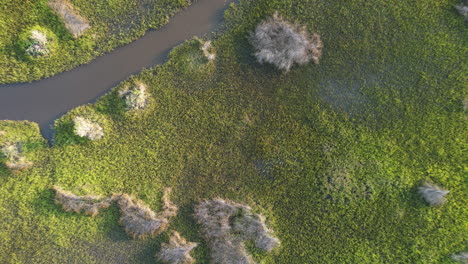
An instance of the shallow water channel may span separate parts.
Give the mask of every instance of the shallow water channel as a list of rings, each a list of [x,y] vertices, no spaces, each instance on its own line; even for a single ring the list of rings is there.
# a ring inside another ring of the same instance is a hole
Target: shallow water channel
[[[52,77],[30,83],[0,85],[0,120],[30,120],[38,123],[44,136],[50,140],[53,134],[52,123],[58,118],[70,110],[80,105],[96,101],[101,96],[131,75],[138,73],[144,68],[148,68],[164,62],[170,50],[175,46],[194,36],[201,36],[211,32],[223,21],[223,12],[233,0],[198,0],[185,10],[181,11],[171,19],[170,23],[160,29],[148,31],[143,37],[125,46],[118,48],[111,52],[95,59],[90,64],[82,65],[70,71],[62,73]]]

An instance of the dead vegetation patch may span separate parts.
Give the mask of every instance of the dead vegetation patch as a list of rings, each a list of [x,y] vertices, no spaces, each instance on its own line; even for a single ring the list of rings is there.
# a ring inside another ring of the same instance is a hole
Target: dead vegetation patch
[[[55,200],[57,204],[61,204],[65,211],[79,213],[83,212],[88,215],[95,216],[99,213],[100,209],[108,208],[115,200],[119,206],[121,215],[119,221],[127,234],[133,238],[142,238],[155,236],[166,230],[169,224],[169,218],[175,216],[178,210],[177,206],[169,200],[170,188],[166,188],[163,197],[163,210],[157,214],[152,210],[142,201],[127,194],[115,194],[108,198],[100,196],[89,195],[83,196],[78,196],[70,192],[64,190],[58,186],[54,186],[56,194]]]
[[[311,59],[317,65],[322,54],[323,44],[319,35],[315,33],[311,34],[307,31],[305,27],[291,23],[285,20],[276,12],[273,16],[260,23],[250,37],[250,41],[255,51],[254,55],[259,63],[271,63],[281,70],[289,71],[294,64],[303,65],[309,63]]]
[[[12,143],[14,142],[7,142],[3,143],[0,150],[3,155],[8,159],[5,163],[6,167],[14,171],[20,171],[28,168],[32,166],[34,164],[31,162],[27,161],[26,157],[23,154],[23,150],[22,146],[20,142]]]
[[[48,3],[49,7],[55,11],[63,21],[68,31],[76,38],[80,36],[90,27],[87,21],[81,16],[79,14],[71,3],[65,0],[50,0]]]
[[[234,263],[254,263],[252,258],[245,249],[244,241],[251,240],[255,242],[255,246],[268,252],[279,246],[280,243],[278,239],[272,236],[272,231],[266,227],[264,217],[257,214],[252,214],[250,207],[227,200],[219,199],[204,201],[195,207],[195,216],[197,220],[202,226],[202,231],[211,248],[211,257],[212,263],[223,263],[227,264]]]
[[[55,186],[54,189],[56,193],[55,200],[55,204],[60,204],[65,211],[79,213],[84,212],[84,214],[89,215],[93,217],[99,213],[101,209],[109,208],[111,205],[114,197],[108,198],[101,196],[88,195],[84,196],[80,196],[76,195],[71,192],[63,190],[60,186]]]
[[[425,201],[431,206],[440,206],[446,202],[446,198],[444,197],[450,192],[447,190],[445,190],[438,186],[434,184],[428,182],[424,182],[422,186],[418,188],[420,194]]]
[[[74,126],[74,130],[75,134],[81,137],[85,137],[91,140],[96,140],[100,139],[104,136],[104,132],[102,127],[96,122],[90,120],[86,118],[79,116],[73,118]]]
[[[148,101],[147,89],[145,85],[142,83],[138,83],[137,85],[131,88],[130,89],[126,88],[120,91],[119,90],[119,95],[124,101],[128,110],[134,110],[143,109],[147,107]]]
[[[168,243],[163,243],[160,251],[156,255],[157,259],[163,263],[170,264],[190,264],[195,263],[195,259],[191,256],[190,257],[190,253],[198,244],[193,242],[188,242],[182,237],[181,237],[179,233],[174,231],[171,236]]]

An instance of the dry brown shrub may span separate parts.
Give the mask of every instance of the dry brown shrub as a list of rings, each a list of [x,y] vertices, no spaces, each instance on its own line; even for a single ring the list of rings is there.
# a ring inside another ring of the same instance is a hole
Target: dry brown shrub
[[[78,14],[78,13],[74,7],[71,3],[65,0],[50,0],[48,3],[49,7],[55,11],[63,21],[68,31],[76,38],[82,35],[89,27],[88,21]]]
[[[254,54],[258,62],[262,63],[266,62],[275,65],[278,69],[288,71],[295,64],[302,65],[307,64],[311,60],[318,65],[322,52],[323,44],[318,34],[310,34],[305,27],[299,26],[286,21],[276,12],[273,16],[260,23],[250,37],[250,41],[255,50]]]
[[[177,213],[178,208],[169,199],[170,188],[166,188],[163,199],[164,201],[163,211],[157,214],[153,211],[142,201],[134,198],[125,193],[118,196],[118,203],[121,212],[120,223],[124,228],[128,235],[134,238],[139,238],[152,237],[159,234],[165,230],[166,230],[169,224],[169,218],[175,216]]]
[[[129,89],[128,87],[120,91],[119,90],[119,95],[125,102],[126,106],[128,110],[134,110],[143,109],[147,106],[148,102],[148,94],[146,86],[142,83],[138,83],[133,87]]]
[[[5,163],[6,167],[14,171],[18,171],[31,167],[34,163],[27,161],[26,157],[23,156],[23,152],[22,148],[21,143],[17,142],[18,143],[6,142],[2,145],[0,151],[5,157],[6,155],[7,160]]]
[[[72,212],[79,213],[84,212],[86,215],[95,216],[99,213],[100,209],[104,209],[110,207],[113,200],[113,198],[107,198],[100,196],[87,195],[85,196],[78,196],[68,191],[63,190],[60,186],[53,186],[56,193],[55,200],[56,204],[61,204],[64,210],[68,212]]]
[[[419,188],[419,192],[422,197],[429,205],[434,206],[439,206],[445,203],[446,201],[445,195],[446,195],[450,192],[446,190],[445,190],[438,186],[437,185],[426,182]]]
[[[460,15],[464,17],[465,21],[468,21],[468,8],[467,1],[464,2],[466,3],[460,3],[459,5],[455,5],[454,7],[458,12]]]
[[[174,231],[171,236],[168,243],[163,243],[160,251],[156,255],[157,259],[162,262],[168,264],[190,264],[195,263],[195,259],[190,256],[190,252],[197,246],[197,243],[192,242],[188,242],[183,238],[181,237],[179,233]]]
[[[197,220],[202,226],[202,231],[211,248],[211,259],[213,263],[223,263],[227,264],[236,263],[254,263],[253,259],[247,252],[244,245],[244,240],[254,240],[256,246],[266,251],[270,251],[279,245],[279,240],[271,235],[272,231],[266,227],[263,216],[251,213],[251,208],[247,206],[230,201],[217,198],[213,200],[201,202],[195,209],[195,216]]]
[[[451,257],[453,260],[459,262],[459,263],[468,264],[468,252],[460,252],[457,254],[453,254]]]

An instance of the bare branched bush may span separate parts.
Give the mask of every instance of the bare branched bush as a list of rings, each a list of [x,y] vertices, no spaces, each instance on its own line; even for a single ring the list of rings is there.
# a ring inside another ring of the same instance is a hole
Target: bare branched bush
[[[285,21],[276,12],[273,16],[260,23],[257,27],[255,31],[251,34],[250,41],[255,50],[255,56],[260,63],[266,62],[275,65],[278,69],[288,71],[294,64],[305,65],[311,60],[318,65],[322,52],[323,44],[318,34],[311,34],[304,28]]]
[[[34,57],[47,55],[51,52],[50,51],[48,47],[48,41],[47,37],[45,33],[37,30],[32,30],[29,39],[31,44],[27,47],[26,52],[29,55]]]
[[[147,89],[145,85],[141,83],[139,83],[134,87],[130,89],[125,89],[119,92],[119,96],[124,99],[127,109],[132,110],[143,109],[147,106],[148,100],[147,92],[146,91]]]
[[[461,3],[459,5],[455,5],[454,7],[458,12],[460,15],[464,17],[465,21],[468,21],[468,5],[466,3],[467,3],[465,0],[465,3]]]
[[[88,119],[80,116],[76,116],[78,117],[73,118],[74,126],[74,130],[75,134],[81,137],[86,137],[91,140],[95,140],[100,139],[104,136],[104,132],[102,127],[99,124]]]
[[[68,191],[63,190],[60,186],[55,186],[54,189],[56,193],[55,200],[56,204],[61,204],[64,210],[68,212],[72,212],[79,213],[84,212],[86,215],[95,216],[99,213],[100,209],[104,209],[110,207],[113,200],[112,198],[107,198],[100,196],[87,195],[85,196],[78,196]]]
[[[173,232],[169,240],[169,243],[163,243],[160,251],[156,255],[157,259],[163,263],[170,264],[190,264],[195,263],[195,259],[190,256],[190,252],[197,246],[197,243],[189,242],[182,238],[178,232]]]
[[[0,150],[3,155],[8,159],[5,163],[5,164],[8,168],[14,171],[18,171],[31,167],[34,163],[27,161],[26,157],[23,156],[23,151],[20,143],[5,142],[2,146]]]
[[[143,201],[135,199],[127,194],[123,194],[118,197],[118,203],[121,212],[120,223],[124,228],[127,234],[134,238],[142,238],[155,236],[166,230],[169,224],[169,218],[176,215],[177,211],[177,207],[169,201],[168,193],[164,195],[164,202],[163,211],[157,214],[148,207]]]
[[[439,206],[446,202],[446,198],[445,197],[449,192],[434,184],[431,184],[426,182],[420,187],[419,188],[419,192],[424,200],[430,205],[433,206]]]
[[[89,24],[87,22],[83,17],[79,15],[71,3],[66,0],[50,0],[48,4],[50,8],[54,10],[59,16],[63,21],[68,31],[76,38],[80,36],[89,28]]]
[[[453,260],[464,264],[468,264],[468,252],[461,252],[457,254],[453,254],[451,257]]]
[[[200,48],[202,51],[205,57],[210,61],[214,60],[216,57],[216,53],[214,48],[212,45],[211,41],[204,41],[200,40],[200,44],[201,44]]]
[[[216,200],[205,201],[196,206],[195,211],[195,216],[197,220],[202,226],[202,231],[211,248],[211,257],[212,263],[223,263],[227,264],[236,263],[254,263],[253,259],[247,252],[244,245],[244,240],[254,240],[257,247],[270,252],[275,247],[279,246],[279,240],[275,238],[271,235],[271,230],[267,229],[261,216],[252,214],[250,207],[244,205],[221,199],[214,199]]]

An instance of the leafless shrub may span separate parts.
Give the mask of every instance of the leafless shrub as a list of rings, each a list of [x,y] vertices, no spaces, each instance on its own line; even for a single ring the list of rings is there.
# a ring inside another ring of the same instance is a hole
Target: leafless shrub
[[[28,48],[27,46],[26,53],[29,55],[34,57],[47,55],[51,52],[50,51],[48,47],[48,42],[46,34],[40,31],[36,30],[32,30],[29,38],[31,42],[31,43]]]
[[[193,259],[190,255],[191,250],[197,246],[197,243],[189,242],[182,238],[179,233],[174,231],[171,236],[169,240],[169,244],[163,243],[160,251],[156,255],[157,259],[162,262],[168,264],[190,264],[195,263],[195,259]]]
[[[250,41],[255,50],[255,56],[260,63],[266,62],[275,65],[278,69],[288,71],[295,63],[301,65],[307,64],[311,60],[318,65],[322,52],[323,44],[318,34],[310,34],[304,27],[300,27],[286,21],[276,12],[273,16],[260,23],[257,27],[255,31],[251,34]]]
[[[460,3],[459,5],[455,5],[454,8],[458,11],[460,15],[464,17],[465,21],[468,21],[468,6],[465,0],[465,3]]]
[[[89,27],[89,25],[85,19],[78,14],[72,4],[65,0],[50,0],[48,4],[50,8],[54,10],[64,22],[65,26],[70,33],[76,38],[82,35]]]
[[[103,128],[97,123],[83,117],[79,116],[78,116],[73,119],[74,125],[74,130],[75,134],[81,137],[86,137],[91,140],[95,140],[100,139],[104,136]]]
[[[419,188],[419,192],[423,198],[429,205],[434,206],[439,206],[446,202],[445,194],[446,195],[450,192],[446,190],[445,190],[434,184],[431,184],[426,182],[420,187]]]
[[[216,53],[214,48],[212,45],[211,41],[204,41],[200,39],[199,40],[201,46],[200,47],[205,57],[210,61],[214,60],[216,57]]]
[[[457,254],[454,254],[450,257],[455,261],[457,261],[464,264],[468,264],[468,252],[461,252]]]
[[[166,230],[169,224],[169,217],[175,216],[177,212],[177,207],[169,201],[168,196],[170,194],[165,194],[163,210],[161,213],[157,214],[141,201],[133,198],[127,194],[123,194],[118,197],[118,203],[121,212],[120,223],[124,228],[127,234],[134,238],[144,238],[148,236],[151,237],[157,235]]]
[[[202,231],[210,246],[211,250],[211,258],[213,263],[223,263],[227,264],[236,263],[254,263],[253,259],[247,252],[243,242],[246,240],[254,240],[257,247],[267,251],[270,251],[279,245],[279,240],[271,236],[271,230],[267,229],[261,216],[252,214],[250,207],[221,199],[201,202],[195,209],[195,216],[197,220],[202,226]]]
[[[21,144],[19,143],[5,142],[2,146],[0,150],[2,153],[7,159],[5,163],[6,167],[14,171],[18,171],[31,167],[34,163],[27,161],[26,157],[23,156]]]
[[[124,99],[127,109],[131,110],[144,109],[146,106],[148,102],[147,93],[146,91],[147,89],[145,85],[141,83],[139,83],[134,87],[130,89],[125,89],[119,92],[120,97]]]
[[[104,209],[110,207],[113,200],[112,198],[107,198],[100,196],[87,195],[85,196],[78,196],[68,191],[63,190],[60,186],[55,186],[54,189],[56,193],[55,200],[56,204],[61,204],[64,210],[68,212],[72,212],[79,213],[84,212],[86,215],[95,216],[99,213],[100,209]]]

